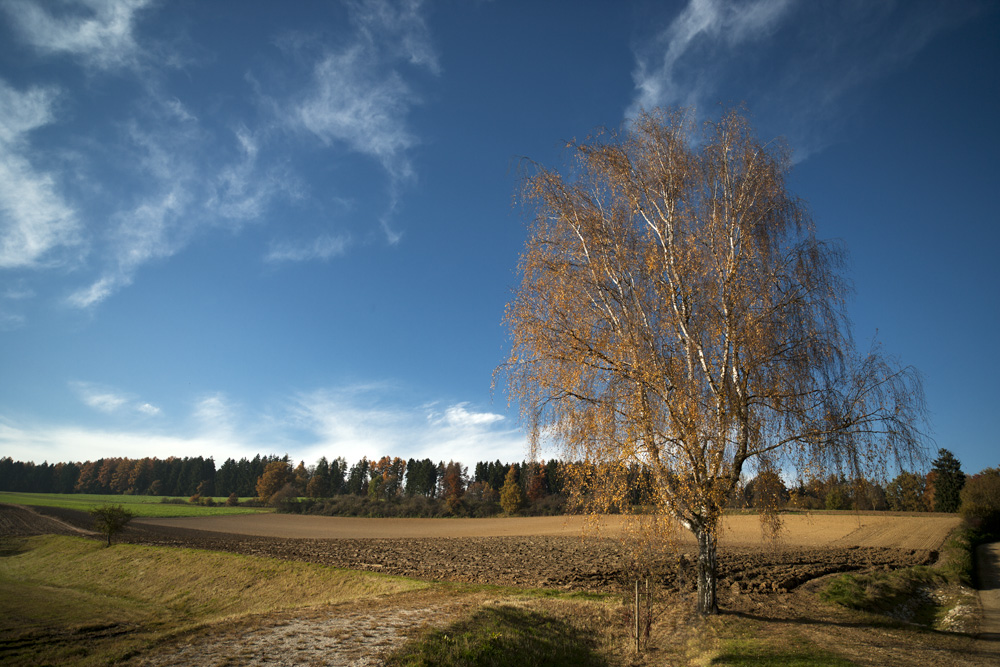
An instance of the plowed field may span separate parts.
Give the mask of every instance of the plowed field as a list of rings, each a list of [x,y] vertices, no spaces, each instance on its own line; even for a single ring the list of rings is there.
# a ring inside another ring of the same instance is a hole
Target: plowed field
[[[122,541],[169,546],[183,546],[290,559],[437,580],[595,591],[612,591],[627,573],[629,560],[617,538],[622,529],[621,521],[609,520],[599,536],[584,533],[580,517],[463,520],[459,519],[364,519],[286,515],[251,515],[247,516],[134,520],[121,537]],[[786,516],[781,537],[777,542],[763,541],[756,516],[728,516],[719,551],[721,586],[733,592],[779,593],[794,589],[806,581],[835,572],[896,568],[933,562],[949,531],[959,523],[955,516],[824,514]],[[693,563],[696,553],[692,542],[681,532],[677,544],[656,558],[657,577],[670,588],[685,590],[694,588]],[[74,525],[87,526],[90,517],[70,510],[39,509]]]
[[[385,539],[558,536],[577,537],[585,532],[584,520],[577,516],[471,519],[382,519],[264,514],[191,518],[141,519],[137,524],[266,537],[328,539]],[[959,522],[957,515],[943,515],[888,513],[866,514],[844,513],[785,515],[779,542],[786,547],[883,547],[937,550]],[[751,515],[726,516],[720,542],[721,546],[760,546],[763,542],[759,518]],[[607,517],[597,534],[613,538],[621,537],[624,525],[621,517]],[[677,537],[682,544],[695,544],[689,532],[680,530]]]

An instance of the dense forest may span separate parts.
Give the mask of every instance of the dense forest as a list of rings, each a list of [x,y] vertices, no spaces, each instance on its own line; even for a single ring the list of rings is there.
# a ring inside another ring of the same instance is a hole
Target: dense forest
[[[557,460],[513,463],[479,462],[470,470],[460,463],[385,457],[377,460],[364,458],[350,465],[343,457],[323,458],[308,467],[303,460],[296,465],[287,457],[257,455],[252,459],[227,459],[219,468],[212,457],[159,458],[109,458],[77,463],[34,464],[0,457],[0,491],[47,493],[134,494],[209,500],[214,497],[231,498],[230,503],[250,498],[288,510],[338,514],[390,515],[450,515],[483,516],[500,512],[546,514],[568,511],[565,492],[566,466],[581,465]],[[926,511],[957,512],[960,491],[966,479],[959,462],[948,450],[942,449],[927,474],[904,471],[884,485],[874,482],[854,482],[833,476],[790,484],[773,472],[742,480],[728,505],[734,509],[774,507],[804,509]],[[640,505],[647,476],[637,465],[629,473],[631,492],[626,501]]]

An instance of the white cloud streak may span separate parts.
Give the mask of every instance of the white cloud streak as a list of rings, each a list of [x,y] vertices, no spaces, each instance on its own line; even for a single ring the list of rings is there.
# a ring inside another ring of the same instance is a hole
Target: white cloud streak
[[[140,52],[134,33],[136,15],[150,4],[150,0],[71,0],[59,4],[35,2],[30,0],[8,0],[3,6],[24,41],[43,53],[56,55],[63,54],[79,57],[88,66],[103,69],[129,67],[137,64]]]
[[[786,135],[800,160],[828,145],[851,112],[855,91],[902,68],[936,36],[968,20],[982,8],[978,3],[961,0],[950,4],[917,0],[906,2],[827,2],[793,3],[788,0],[756,0],[748,3],[731,0],[691,0],[650,42],[636,44],[633,78],[637,92],[625,115],[631,119],[642,109],[679,106],[692,107],[706,115],[717,102],[732,103],[746,101],[762,129]]]
[[[272,263],[322,260],[326,261],[332,258],[344,255],[350,245],[350,237],[346,235],[330,235],[326,234],[309,241],[300,242],[282,241],[273,243],[270,252],[266,255],[265,260]]]
[[[51,255],[57,249],[81,245],[81,226],[76,211],[65,202],[59,191],[53,174],[37,171],[29,158],[31,148],[28,133],[52,122],[54,118],[53,106],[58,95],[53,89],[35,87],[21,93],[0,79],[0,268],[38,268],[54,261]]]
[[[343,52],[328,55],[316,65],[314,72],[314,87],[308,96],[296,109],[297,118],[303,127],[328,145],[338,142],[346,144],[349,149],[376,158],[387,172],[396,178],[412,177],[412,168],[404,152],[416,143],[403,121],[412,101],[412,93],[397,72],[380,74],[373,64],[374,60],[368,47],[356,45]]]
[[[193,238],[210,230],[221,228],[236,232],[247,222],[262,219],[274,198],[287,193],[294,197],[296,189],[292,179],[276,169],[263,169],[258,163],[259,141],[250,130],[241,126],[233,133],[235,153],[216,161],[204,159],[204,146],[212,141],[197,121],[175,98],[160,98],[151,101],[144,123],[133,122],[128,133],[130,151],[141,174],[147,191],[133,208],[116,214],[106,235],[107,265],[95,282],[68,295],[67,304],[84,310],[95,306],[132,283],[138,270],[148,262],[168,258],[181,251]]]
[[[704,52],[699,50],[698,58],[686,63],[685,57],[706,43],[720,43],[731,50],[749,41],[762,40],[769,36],[786,13],[790,5],[790,0],[757,0],[753,2],[732,2],[728,0],[690,0],[689,4],[658,36],[650,52],[637,53],[637,66],[633,76],[638,93],[628,113],[631,118],[641,109],[651,109],[657,106],[697,106],[705,94],[711,93],[712,82],[704,80],[705,73],[711,73],[713,62],[704,60]]]
[[[402,236],[392,228],[389,219],[393,214],[402,184],[411,182],[415,176],[409,153],[419,142],[407,123],[410,109],[421,101],[399,65],[404,64],[438,74],[440,70],[426,24],[421,14],[422,2],[415,0],[392,4],[386,0],[369,0],[349,3],[352,22],[356,28],[351,41],[340,48],[326,51],[313,68],[311,87],[301,95],[289,114],[294,126],[315,136],[327,147],[343,147],[376,160],[389,177],[390,202],[379,222],[390,245],[398,242]],[[313,258],[305,253],[303,259]]]
[[[154,416],[160,414],[161,410],[152,404],[138,400],[133,396],[95,383],[80,381],[69,382],[70,387],[85,405],[105,414],[140,413],[147,416]]]

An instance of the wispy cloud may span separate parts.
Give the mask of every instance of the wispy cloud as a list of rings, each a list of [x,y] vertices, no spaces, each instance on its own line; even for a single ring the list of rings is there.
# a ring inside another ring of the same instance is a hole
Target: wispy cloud
[[[948,4],[918,0],[904,3],[832,2],[793,3],[788,0],[756,0],[748,3],[731,0],[691,0],[654,38],[637,44],[634,49],[636,64],[633,74],[636,92],[626,115],[631,119],[642,109],[664,106],[694,107],[707,114],[715,104],[745,101],[765,129],[786,134],[799,160],[828,144],[851,111],[851,93],[900,69],[938,35],[968,20],[982,8],[979,3],[961,0]]]
[[[148,262],[169,258],[182,250],[195,238],[216,228],[236,232],[245,224],[262,218],[275,198],[284,195],[297,197],[295,179],[276,168],[262,168],[258,161],[259,139],[243,125],[234,130],[229,150],[218,149],[215,159],[205,157],[205,146],[224,143],[204,129],[195,116],[175,98],[152,93],[138,117],[129,124],[126,146],[122,149],[136,166],[133,176],[139,179],[135,189],[140,193],[134,206],[116,213],[104,235],[105,266],[99,276],[89,285],[70,293],[66,303],[78,308],[91,308],[132,283],[138,270]]]
[[[294,198],[298,196],[295,179],[284,171],[277,168],[262,169],[259,164],[260,140],[250,129],[242,125],[233,132],[239,152],[230,162],[220,167],[211,183],[209,196],[206,206],[218,216],[234,222],[238,225],[243,222],[260,218],[266,211],[270,203],[280,194],[288,194]]]
[[[654,40],[652,48],[644,48],[636,52],[637,64],[633,76],[638,92],[628,115],[658,106],[698,106],[705,94],[712,94],[714,69],[744,43],[763,40],[770,36],[787,12],[790,0],[757,0],[753,2],[732,2],[728,0],[691,0],[688,4]]]
[[[325,261],[344,254],[350,244],[350,237],[346,235],[333,235],[325,234],[312,240],[300,242],[284,241],[272,243],[271,249],[264,259],[269,262],[275,263],[293,261],[311,261],[318,260]]]
[[[310,87],[297,98],[289,116],[297,127],[312,134],[329,147],[346,149],[376,159],[389,178],[390,203],[379,221],[390,244],[398,242],[401,235],[391,227],[390,220],[402,185],[413,180],[415,174],[409,152],[419,141],[407,123],[409,112],[420,100],[402,66],[416,67],[436,75],[440,69],[421,10],[423,4],[416,0],[393,4],[385,0],[369,0],[349,4],[354,31],[349,42],[324,52],[313,67]]]
[[[405,152],[416,143],[405,123],[405,114],[413,103],[412,92],[397,72],[380,73],[368,45],[355,45],[345,51],[328,55],[316,65],[314,72],[314,87],[296,109],[297,118],[301,125],[328,145],[341,142],[354,151],[372,156],[395,178],[412,177],[412,168]]]
[[[0,331],[11,331],[22,327],[26,322],[26,318],[22,313],[8,312],[4,310],[0,310]]]
[[[55,117],[53,109],[58,93],[50,88],[34,87],[22,92],[15,89],[0,78],[0,268],[35,268],[55,260],[52,255],[58,249],[81,245],[81,226],[76,211],[63,199],[53,175],[36,169],[30,160],[31,148],[29,133],[51,123]]]
[[[88,66],[104,69],[134,66],[138,61],[139,49],[134,32],[137,13],[151,4],[151,0],[67,0],[61,3],[45,3],[28,0],[9,0],[2,5],[23,40],[44,54],[65,54],[78,57]]]
[[[366,0],[349,3],[354,31],[350,43],[324,54],[314,67],[311,88],[295,106],[295,117],[300,125],[327,144],[342,143],[352,150],[375,158],[395,180],[412,177],[412,167],[406,152],[418,142],[407,126],[407,113],[419,100],[399,66],[403,62],[438,74],[439,66],[421,10],[422,2],[415,0],[394,4],[386,0]]]
[[[73,381],[68,384],[85,405],[106,414],[139,413],[143,415],[152,416],[160,414],[161,410],[150,403],[139,400],[135,396],[96,383],[80,381]]]
[[[476,412],[468,410],[469,402],[462,402],[446,408],[443,414],[437,412],[432,409],[427,413],[427,418],[430,423],[436,425],[445,425],[460,428],[475,428],[489,425],[505,420],[504,416],[496,413],[486,412]],[[435,406],[427,406],[431,409]]]

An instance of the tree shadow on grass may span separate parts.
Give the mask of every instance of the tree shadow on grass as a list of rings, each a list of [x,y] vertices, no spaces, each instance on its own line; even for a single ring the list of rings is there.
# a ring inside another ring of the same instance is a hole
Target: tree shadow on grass
[[[607,666],[607,661],[596,653],[594,635],[557,618],[525,608],[510,606],[489,606],[480,608],[471,615],[443,629],[432,630],[409,642],[399,651],[387,658],[386,663],[391,666],[446,665],[461,665],[499,667],[537,665]]]
[[[0,538],[0,558],[10,557],[19,555],[28,551],[27,541],[21,538],[4,536]]]

